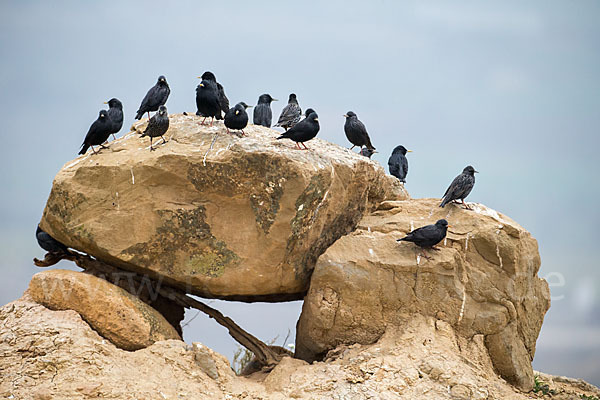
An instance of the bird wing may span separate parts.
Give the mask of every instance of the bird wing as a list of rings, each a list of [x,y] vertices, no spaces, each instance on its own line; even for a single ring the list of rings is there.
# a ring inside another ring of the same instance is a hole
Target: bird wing
[[[157,116],[155,113],[150,119],[148,124],[141,137],[148,135],[146,134],[157,128],[158,125]]]
[[[229,105],[229,101],[226,95],[225,94],[223,86],[219,83],[217,83],[218,94],[219,102],[220,109],[225,113],[229,110],[230,106]]]
[[[143,114],[151,101],[152,98],[156,96],[158,89],[156,85],[151,88],[148,91],[143,99],[137,112]]]
[[[388,165],[390,174],[400,179],[400,165],[397,154],[392,154],[388,160]]]
[[[253,120],[254,124],[261,125],[265,124],[266,126],[270,127],[271,123],[272,115],[269,111],[270,111],[270,107],[265,104],[259,104],[254,108],[253,115]]]
[[[437,230],[435,226],[436,225],[429,225],[415,229],[406,236],[411,238],[411,240],[417,241],[421,241],[425,240],[430,239],[437,234]]]
[[[456,177],[451,183],[442,197],[442,198],[446,198],[449,200],[453,200],[458,198],[457,195],[460,194],[461,189],[465,184],[468,180],[466,175],[462,173]]]
[[[402,157],[400,157],[400,166],[401,174],[403,178],[406,178],[408,171],[408,162],[406,157],[404,156]]]
[[[290,103],[284,107],[279,118],[277,125],[282,125],[300,118],[301,114],[301,109],[296,103]]]

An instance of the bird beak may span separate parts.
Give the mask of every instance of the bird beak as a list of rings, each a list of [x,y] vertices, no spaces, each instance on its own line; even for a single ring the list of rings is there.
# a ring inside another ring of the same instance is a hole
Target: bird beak
[[[318,118],[315,118],[314,121],[319,121]]]
[[[343,117],[348,118],[348,115],[346,114],[344,114]]]
[[[202,79],[201,76],[196,77],[199,79]]]
[[[103,104],[107,104],[109,103],[105,101],[104,103],[103,101]]]
[[[451,228],[453,226],[451,225],[447,225],[448,228]]]
[[[199,86],[203,87],[205,86],[201,83],[200,82]]]
[[[476,170],[473,172],[478,173],[480,172]]]
[[[254,106],[250,105],[245,108],[251,108]]]
[[[411,150],[407,150],[407,152],[414,152]]]
[[[373,154],[378,153],[380,152],[377,151],[373,151]]]
[[[280,101],[277,99],[272,99],[272,101]]]
[[[235,113],[237,116],[239,114],[239,110],[236,110]]]

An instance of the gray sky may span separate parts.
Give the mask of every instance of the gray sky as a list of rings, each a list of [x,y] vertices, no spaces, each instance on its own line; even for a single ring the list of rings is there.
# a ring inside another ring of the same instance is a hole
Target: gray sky
[[[195,111],[196,76],[210,69],[224,85],[232,104],[242,100],[254,105],[259,94],[266,92],[284,101],[293,90],[303,108],[316,108],[321,120],[320,137],[346,146],[342,114],[352,109],[367,126],[379,153],[374,158],[385,165],[391,149],[400,143],[412,149],[407,187],[413,197],[439,197],[453,177],[469,163],[481,172],[469,200],[487,204],[517,220],[538,239],[542,258],[541,275],[552,283],[553,302],[540,336],[534,367],[548,372],[582,377],[600,385],[600,270],[597,262],[595,227],[599,225],[598,199],[600,96],[600,3],[593,1],[437,1],[311,2],[158,2],[2,1],[0,33],[0,105],[2,112],[0,231],[0,273],[0,305],[19,297],[35,271],[31,257],[44,255],[35,242],[33,234],[57,170],[76,155],[87,129],[107,99],[115,96],[124,102],[125,127],[129,127],[142,97],[160,74],[166,75],[172,91],[167,104],[170,112]],[[265,341],[293,331],[302,303],[266,305],[213,302],[215,306]],[[200,315],[185,330],[186,341],[199,340],[230,357],[235,347],[224,330]],[[277,116],[285,101],[273,104]]]

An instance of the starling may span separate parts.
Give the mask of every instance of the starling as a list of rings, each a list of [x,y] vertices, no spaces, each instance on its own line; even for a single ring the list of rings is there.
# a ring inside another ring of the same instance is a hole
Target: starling
[[[59,242],[47,233],[41,229],[38,224],[36,231],[36,238],[39,246],[48,252],[53,253],[68,253],[67,247],[63,244]]]
[[[196,100],[197,110],[196,114],[204,117],[202,124],[204,124],[204,122],[207,117],[211,117],[211,127],[214,118],[221,114],[221,109],[218,96],[218,91],[216,83],[210,80],[202,80],[196,89]]]
[[[158,79],[157,83],[148,91],[141,104],[136,114],[135,120],[141,119],[144,113],[148,112],[148,118],[150,118],[149,112],[158,110],[160,106],[165,104],[168,98],[170,93],[170,89],[167,82],[165,77],[161,75]]]
[[[152,146],[152,139],[159,136],[163,139],[163,143],[167,142],[163,136],[167,131],[169,127],[169,119],[166,106],[162,105],[159,108],[157,113],[153,115],[141,137],[146,137],[146,136],[150,138],[150,151],[156,150]]]
[[[115,134],[119,132],[122,127],[124,118],[122,104],[118,99],[112,97],[112,99],[104,103],[109,105],[108,116],[111,122],[111,134],[113,135],[113,139],[116,139]]]
[[[442,240],[443,240],[447,233],[448,223],[445,219],[440,219],[435,224],[423,226],[408,233],[406,237],[396,240],[399,241],[406,241],[415,243],[418,246],[422,248],[432,248]],[[428,257],[424,254],[427,259]]]
[[[304,150],[309,150],[304,143],[305,142],[314,138],[318,133],[320,128],[318,120],[318,116],[314,111],[306,118],[292,127],[276,139],[288,138],[296,142],[296,144],[299,150],[302,150],[298,143],[302,143]]]
[[[474,174],[478,172],[470,165],[463,169],[463,172],[454,179],[444,194],[440,206],[442,208],[451,201],[461,200],[463,205],[469,210],[471,208],[463,201],[469,194],[473,188],[475,181]]]
[[[366,147],[362,147],[360,153],[358,153],[370,159],[373,154],[378,152],[375,150],[373,150]]]
[[[272,122],[272,118],[271,101],[276,101],[278,100],[273,98],[268,94],[263,94],[259,96],[257,105],[254,109],[253,116],[253,123],[256,125],[261,125],[270,128]]]
[[[246,109],[250,107],[245,102],[241,102],[236,104],[233,108],[229,109],[225,115],[224,122],[228,134],[230,129],[241,130],[243,136],[245,134],[243,130],[248,124],[248,115]]]
[[[407,152],[412,152],[412,150],[407,150],[404,146],[400,145],[395,147],[391,155],[388,160],[389,173],[399,179],[402,182],[406,182],[406,178],[408,171],[408,162],[405,156]]]
[[[296,95],[293,93],[289,95],[288,104],[284,107],[277,123],[275,126],[283,127],[286,131],[298,123],[300,120],[302,113],[301,109],[297,101]]]
[[[91,146],[95,155],[96,151],[92,146],[97,145],[104,147],[102,144],[107,140],[110,135],[112,131],[112,124],[108,116],[108,112],[105,110],[101,110],[97,120],[93,122],[88,131],[82,144],[80,152],[78,154],[82,155],[86,153],[87,149]]]
[[[351,150],[356,146],[363,147],[361,146],[366,146],[368,149],[375,150],[371,143],[368,133],[364,124],[359,120],[354,112],[350,111],[343,115],[346,119],[344,126],[344,130],[347,138],[353,145],[350,149]]]
[[[225,94],[224,89],[222,85],[216,81],[215,75],[209,71],[205,71],[199,79],[206,80],[216,83],[215,84],[217,88],[219,107],[223,113],[227,113],[229,110],[229,100]],[[221,112],[216,115],[217,120],[223,119]]]

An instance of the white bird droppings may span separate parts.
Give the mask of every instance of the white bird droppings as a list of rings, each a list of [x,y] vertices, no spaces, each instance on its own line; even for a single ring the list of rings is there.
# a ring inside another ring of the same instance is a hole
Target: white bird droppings
[[[302,211],[304,207],[304,204],[302,204],[298,207],[298,211]]]
[[[133,170],[132,166],[130,169],[132,180],[132,185],[136,184],[135,183],[135,179],[133,171]]]

